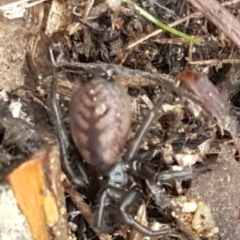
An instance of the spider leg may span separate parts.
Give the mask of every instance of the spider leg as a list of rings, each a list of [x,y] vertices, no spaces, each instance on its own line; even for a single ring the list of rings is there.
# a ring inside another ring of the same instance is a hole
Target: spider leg
[[[164,96],[159,98],[156,103],[153,109],[149,111],[145,118],[144,118],[143,122],[140,127],[137,131],[135,135],[133,140],[132,140],[126,153],[126,159],[131,160],[134,156],[138,150],[142,139],[148,131],[157,114],[159,108],[162,104],[166,96],[166,95]]]
[[[121,197],[125,191],[123,189],[108,185],[103,191],[101,194],[99,202],[99,205],[97,213],[95,220],[96,226],[100,230],[103,222],[104,211],[106,206],[109,205],[111,199],[113,199],[116,201],[121,198]]]
[[[56,92],[57,84],[55,68],[54,68],[53,69],[53,77],[51,87],[51,93],[50,97],[51,101],[51,105],[55,119],[56,129],[57,129],[58,137],[60,143],[60,147],[62,159],[62,165],[63,169],[70,178],[74,185],[78,186],[76,187],[81,187],[85,186],[88,182],[86,171],[83,165],[78,164],[79,172],[81,173],[85,173],[81,175],[83,176],[78,176],[73,169],[69,160],[68,159],[67,149],[69,145],[69,143],[67,135],[63,124],[62,123],[61,119],[59,106],[58,102],[56,98]],[[56,66],[55,62],[53,58],[52,51],[50,50],[51,59],[52,59],[54,67]]]
[[[134,174],[144,179],[152,179],[153,177],[156,173],[156,169],[153,165],[148,162],[143,162],[138,160],[134,160],[136,161],[128,162],[126,163],[124,167],[126,168],[126,170],[130,169]]]
[[[212,169],[217,166],[214,162],[213,164],[204,165],[197,168],[189,168],[183,169],[180,171],[175,171],[171,170],[163,171],[160,173],[159,172],[155,178],[161,183],[167,182],[170,180],[177,180],[175,181],[184,180],[189,180],[193,178],[194,174],[201,174]]]
[[[192,168],[188,168],[180,171],[174,171],[172,170],[162,171],[160,174],[159,173],[157,178],[159,182],[171,180],[179,180],[192,179],[193,175],[193,170]]]
[[[138,201],[142,196],[141,192],[136,188],[134,188],[126,194],[122,200],[120,204],[120,209],[123,219],[124,223],[128,225],[136,230],[142,234],[146,236],[150,236],[151,237],[167,235],[177,237],[175,236],[179,236],[179,232],[178,232],[175,230],[170,228],[168,229],[164,229],[156,231],[152,230],[136,221],[133,217],[132,215],[127,212],[127,209]]]
[[[96,222],[96,226],[99,230],[101,227],[102,222],[102,218],[104,215],[103,216],[104,212],[104,208],[106,205],[106,201],[108,197],[107,190],[106,188],[101,194],[101,196],[99,202],[99,206],[96,217],[95,222]]]

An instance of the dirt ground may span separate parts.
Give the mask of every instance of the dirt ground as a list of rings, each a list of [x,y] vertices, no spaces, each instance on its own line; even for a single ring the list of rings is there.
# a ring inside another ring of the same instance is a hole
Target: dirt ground
[[[194,196],[198,196],[211,206],[213,216],[220,230],[220,239],[229,240],[234,239],[238,239],[240,231],[239,208],[239,201],[240,191],[239,189],[240,185],[239,180],[240,168],[239,164],[234,159],[232,154],[231,149],[226,149],[221,157],[221,162],[219,167],[210,172],[204,174],[197,177],[193,179],[193,185],[191,189],[191,194]]]
[[[23,85],[25,78],[24,73],[22,70],[25,62],[26,44],[26,38],[25,36],[27,32],[26,25],[24,19],[16,19],[11,21],[1,16],[0,21],[1,28],[0,33],[0,39],[1,43],[0,50],[1,77],[0,89],[8,91],[14,90],[19,87]],[[8,1],[1,1],[1,5],[7,2]]]
[[[211,208],[214,219],[219,230],[219,235],[217,239],[226,240],[239,240],[240,232],[240,183],[239,179],[240,173],[240,164],[235,160],[233,150],[229,147],[223,146],[218,159],[219,165],[211,171],[194,177],[189,193],[190,196],[198,197],[208,204]],[[9,20],[1,16],[0,19],[0,74],[1,78],[0,85],[0,92],[3,98],[5,95],[5,91],[10,92],[24,86],[25,82],[31,81],[29,75],[26,71],[26,59],[28,32],[26,20],[25,18]],[[152,70],[153,66],[161,70],[166,69],[163,73],[175,75],[185,65],[181,62],[183,58],[177,61],[177,57],[182,54],[186,54],[186,49],[175,46],[171,47],[166,45],[160,47],[164,55],[155,54],[154,57],[148,56],[157,49],[150,44],[146,44],[138,49],[133,55],[129,56],[125,66],[130,67],[138,65],[138,69],[145,70]],[[210,72],[213,76],[220,76],[218,79],[221,79],[221,73],[225,76],[228,76],[229,81],[219,81],[219,86],[228,93],[234,89],[234,84],[238,85],[240,83],[235,79],[239,78],[240,74],[236,69],[234,72],[232,64],[222,67],[218,72],[213,66]],[[204,55],[200,54],[207,49],[207,53],[210,57],[217,55],[216,49],[220,46],[215,46],[213,40],[209,45],[198,49],[199,53],[195,54],[200,58]],[[101,55],[107,62],[113,60],[108,56],[115,56],[112,49],[111,54]],[[141,55],[141,51],[144,51],[143,58],[146,57],[142,62],[136,60]],[[76,51],[77,39],[71,47]],[[90,56],[94,62],[100,56]],[[220,56],[228,56],[228,52],[222,52]],[[131,25],[135,32],[137,23]],[[7,1],[0,0],[0,5],[5,4]],[[167,65],[167,61],[172,67],[170,71]],[[165,61],[168,55],[172,60]],[[233,77],[237,83],[232,84]],[[149,65],[148,62],[154,62],[154,65]],[[119,43],[121,48],[125,43]],[[74,59],[74,54],[68,58]],[[231,50],[223,47],[224,51]],[[42,73],[40,69],[37,75]],[[193,28],[192,32],[198,31]],[[195,24],[195,29],[197,26],[196,21]],[[208,26],[210,29],[214,26]],[[133,37],[136,32],[130,36]],[[239,56],[237,54],[232,56]]]

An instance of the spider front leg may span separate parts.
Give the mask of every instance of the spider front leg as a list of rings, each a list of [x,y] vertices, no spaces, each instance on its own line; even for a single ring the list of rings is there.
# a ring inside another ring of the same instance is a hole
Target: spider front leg
[[[129,207],[133,206],[141,197],[142,199],[142,194],[138,188],[134,187],[127,193],[121,201],[120,206],[120,211],[122,215],[123,221],[123,222],[139,232],[145,236],[154,237],[166,235],[170,236],[175,237],[179,236],[179,232],[175,230],[170,228],[168,229],[164,229],[156,231],[152,230],[149,228],[141,224],[135,220],[133,215],[129,214],[128,211]]]
[[[62,161],[62,166],[64,171],[74,184],[78,187],[82,187],[86,186],[87,183],[88,185],[88,180],[85,168],[84,167],[80,162],[76,163],[81,176],[78,176],[75,171],[74,171],[68,158],[67,147],[68,149],[69,143],[68,138],[64,127],[62,123],[60,111],[58,102],[56,98],[56,90],[57,86],[56,73],[54,67],[53,69],[53,77],[51,87],[51,91],[50,98],[51,106],[53,110],[53,114],[55,118],[56,129],[57,131],[58,137],[60,144],[61,155]],[[52,52],[50,52],[51,54],[51,59],[53,59]]]

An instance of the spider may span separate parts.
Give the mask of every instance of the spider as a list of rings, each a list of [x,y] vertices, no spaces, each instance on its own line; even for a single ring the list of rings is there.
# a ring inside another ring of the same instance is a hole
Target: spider
[[[106,180],[101,186],[98,208],[95,217],[95,223],[97,228],[104,232],[109,230],[104,225],[106,213],[109,213],[111,205],[115,206],[115,215],[120,216],[120,222],[125,224],[142,234],[147,236],[154,237],[166,235],[174,237],[179,236],[180,231],[170,227],[155,231],[143,225],[134,219],[133,208],[139,200],[143,200],[145,195],[141,185],[141,179],[150,188],[160,189],[156,186],[172,186],[174,181],[190,180],[193,174],[192,169],[187,169],[180,171],[174,171],[170,170],[158,172],[158,168],[149,162],[137,160],[136,153],[137,153],[142,139],[147,132],[158,113],[159,108],[162,104],[165,98],[160,96],[153,109],[149,111],[135,135],[128,146],[126,151],[120,159],[119,150],[123,150],[124,145],[128,131],[119,134],[122,141],[118,149],[112,149],[115,153],[109,156],[115,156],[116,159],[105,160],[103,150],[97,141],[99,134],[105,134],[104,129],[99,133],[95,126],[98,122],[89,117],[88,122],[90,131],[86,133],[90,139],[87,146],[81,143],[82,138],[78,139],[78,134],[86,134],[76,126],[77,116],[81,107],[81,97],[85,94],[84,90],[80,91],[77,88],[72,95],[72,99],[70,105],[70,122],[72,122],[71,131],[74,138],[75,136],[75,143],[81,153],[89,164],[97,165],[97,167],[104,170],[102,174]],[[51,96],[51,102],[56,119],[56,123],[62,154],[63,161],[62,163],[66,173],[77,187],[82,187],[89,183],[88,176],[84,167],[79,160],[78,166],[82,174],[78,176],[73,169],[68,159],[67,150],[69,143],[61,120],[60,113],[56,99],[55,94],[56,85],[55,68],[70,66],[72,68],[77,67],[73,64],[64,62],[55,62],[51,48],[50,54],[53,67],[53,76]],[[110,69],[102,69],[93,65],[89,64],[86,67],[78,66],[78,70],[84,70],[90,79],[81,89],[87,88],[90,94],[94,94],[94,90],[93,85],[97,87],[102,84],[105,86],[105,91],[109,86],[115,88],[113,81],[114,70]],[[124,107],[126,104],[125,95],[120,93],[117,97],[123,97]],[[123,126],[127,129],[127,121],[125,118]],[[128,113],[124,112],[124,117],[129,118]],[[157,190],[153,190],[157,196]],[[120,106],[113,106],[117,108]]]

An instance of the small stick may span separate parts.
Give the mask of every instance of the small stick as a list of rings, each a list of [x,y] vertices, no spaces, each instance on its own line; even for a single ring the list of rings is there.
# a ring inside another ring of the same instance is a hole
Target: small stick
[[[238,64],[240,63],[240,59],[234,59],[226,58],[228,59],[223,59],[221,60],[217,59],[201,60],[195,61],[189,60],[188,63],[192,65],[209,65],[213,66],[215,65],[230,64],[228,63],[233,64]]]
[[[216,0],[186,0],[189,2],[196,8],[201,12],[203,13],[206,18],[210,21],[221,31],[239,47],[240,47],[240,23],[238,20],[229,10],[222,6],[220,2]]]
[[[75,204],[78,209],[81,213],[86,221],[87,221],[89,225],[95,233],[99,238],[101,240],[110,240],[112,239],[110,235],[101,233],[100,231],[93,226],[92,222],[92,218],[93,214],[90,208],[84,200],[76,189],[66,177],[63,181],[63,185],[65,189],[65,190]]]
[[[194,72],[190,71],[184,71],[178,75],[178,79],[188,84],[188,85],[199,99],[203,103],[205,108],[215,117],[220,127],[224,129],[230,133],[233,139],[235,146],[240,154],[240,145],[237,133],[237,121],[235,117],[230,113],[230,105],[223,95],[213,84],[209,79],[207,75],[203,74],[198,74]]]
[[[66,71],[72,71],[73,69],[77,69],[78,71],[85,70],[83,71],[88,71],[94,74],[95,73],[99,74],[102,73],[107,73],[107,75],[120,74],[126,76],[135,76],[133,77],[138,78],[147,79],[156,82],[160,84],[163,84],[171,88],[173,86],[174,80],[173,76],[156,72],[155,73],[151,73],[135,69],[131,69],[121,66],[115,64],[101,63],[92,63],[72,62],[68,62],[63,60],[57,61],[55,61],[52,49],[50,47],[49,51],[52,64],[55,68],[65,68]]]

